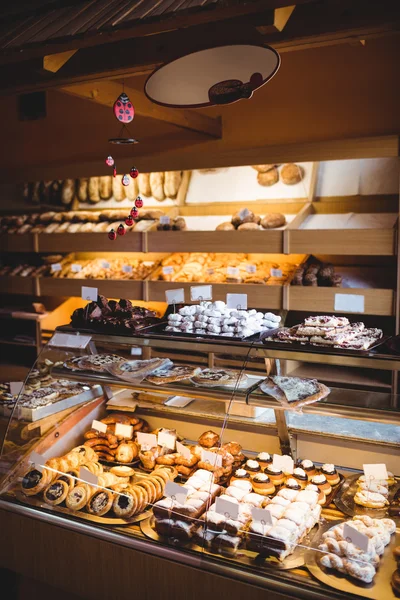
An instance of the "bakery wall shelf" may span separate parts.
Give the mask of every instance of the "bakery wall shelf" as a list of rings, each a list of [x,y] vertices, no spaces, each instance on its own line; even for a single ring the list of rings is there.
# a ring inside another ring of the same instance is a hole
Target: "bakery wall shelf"
[[[7,276],[0,276],[0,292],[3,293],[12,294],[31,295],[35,296],[40,295],[39,290],[37,277],[29,277]]]
[[[78,233],[73,234],[69,233],[63,234],[40,234],[37,236],[38,240],[38,251],[43,252],[73,252],[81,250],[87,252],[139,252],[143,251],[143,233],[128,232],[125,236],[119,236],[114,245],[108,240],[107,233]]]
[[[344,311],[335,311],[335,303],[337,294],[362,296],[364,299],[364,314],[387,316],[391,316],[395,314],[394,301],[395,294],[394,290],[384,289],[336,288],[314,287],[291,286],[288,290],[288,306],[291,310],[332,313]]]
[[[81,290],[82,286],[97,287],[100,293],[108,297],[116,297],[120,298],[131,297],[139,300],[143,299],[144,294],[143,289],[145,282],[141,281],[131,280],[91,279],[76,279],[60,278],[44,277],[38,279],[39,291],[38,295],[47,296],[63,296],[68,297],[70,296],[81,297]]]
[[[0,237],[0,252],[38,252],[38,238],[37,234],[2,234]]]

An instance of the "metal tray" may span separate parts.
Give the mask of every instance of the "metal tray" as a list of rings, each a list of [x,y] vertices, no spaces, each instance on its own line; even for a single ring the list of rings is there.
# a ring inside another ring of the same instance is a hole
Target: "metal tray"
[[[41,419],[75,406],[89,401],[101,396],[103,392],[101,385],[94,385],[91,389],[66,399],[54,402],[42,407],[34,408],[30,408],[22,406],[18,406],[18,417],[20,420],[34,422]]]
[[[320,553],[312,549],[318,548],[323,534],[335,525],[344,521],[340,520],[338,521],[332,521],[321,526],[317,534],[312,541],[311,547],[305,554],[305,564],[310,573],[321,582],[333,588],[344,592],[349,595],[354,595],[372,599],[373,600],[390,600],[395,598],[390,582],[392,574],[396,570],[397,565],[393,555],[393,549],[400,544],[400,531],[398,528],[395,534],[391,536],[390,544],[386,547],[383,555],[381,558],[379,568],[373,582],[369,585],[333,570],[324,568],[319,562]]]
[[[376,518],[389,518],[393,519],[397,522],[399,518],[389,515],[388,510],[389,506],[381,509],[369,508],[358,505],[354,502],[354,498],[357,488],[357,481],[362,473],[356,473],[347,477],[341,488],[340,492],[334,500],[335,506],[345,514],[350,516],[359,515],[367,515]],[[397,491],[400,487],[400,479],[396,478],[396,484],[395,484],[389,488],[389,503]]]

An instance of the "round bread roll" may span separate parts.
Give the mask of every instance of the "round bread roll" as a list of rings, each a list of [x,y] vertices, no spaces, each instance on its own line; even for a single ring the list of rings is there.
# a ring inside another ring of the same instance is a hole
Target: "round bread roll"
[[[318,284],[317,277],[315,274],[309,273],[305,275],[303,279],[303,285],[306,286],[317,286]]]
[[[172,230],[186,230],[187,228],[185,219],[182,217],[176,217],[172,225]]]
[[[238,226],[244,223],[260,223],[261,219],[258,215],[255,215],[252,211],[248,210],[248,214],[244,215],[242,213],[243,208],[241,211],[239,211],[233,215],[231,222],[234,227],[240,227]]]
[[[154,173],[150,173],[150,180],[151,194],[153,198],[160,202],[165,201],[164,186],[164,172],[156,172]]]
[[[282,226],[286,224],[286,219],[284,215],[280,213],[269,213],[264,216],[264,217],[261,222],[261,226],[265,229],[277,228]]]
[[[280,174],[282,182],[287,185],[293,185],[299,183],[304,177],[304,169],[300,166],[293,163],[286,163],[282,168]]]
[[[267,164],[263,165],[254,165],[251,167],[260,173],[265,173],[274,168],[276,166],[273,164]]]
[[[257,176],[257,180],[260,185],[267,187],[271,186],[275,184],[279,181],[279,173],[277,168],[273,166],[273,168],[269,170],[266,172],[259,172]]]
[[[99,178],[99,188],[100,198],[106,200],[110,199],[112,195],[112,177],[110,176],[102,176],[100,177]]]
[[[139,191],[139,194],[146,197],[150,197],[152,193],[150,185],[150,174],[148,173],[139,173],[137,179]]]
[[[223,222],[216,227],[216,230],[230,230],[228,231],[235,230],[235,229],[234,225],[230,222]]]
[[[260,226],[256,223],[251,222],[249,223],[248,224],[247,222],[242,224],[238,227],[238,231],[245,230],[259,230],[260,228]]]

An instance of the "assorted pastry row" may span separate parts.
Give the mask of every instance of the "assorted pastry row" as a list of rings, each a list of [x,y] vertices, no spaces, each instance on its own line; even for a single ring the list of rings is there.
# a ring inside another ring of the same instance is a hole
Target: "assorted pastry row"
[[[241,231],[250,230],[262,230],[278,228],[284,226],[286,223],[286,219],[284,215],[280,213],[268,213],[263,218],[247,208],[244,208],[234,214],[230,222],[223,222],[216,227],[216,230],[234,231],[235,230]]]
[[[160,268],[156,270],[149,279],[154,280],[185,282],[265,284],[270,285],[281,284],[288,280],[295,270],[297,265],[283,262],[278,264],[259,257],[246,254],[202,253],[175,253],[162,260]]]
[[[94,279],[142,280],[147,278],[158,265],[158,261],[148,260],[141,260],[132,258],[128,255],[123,258],[91,259],[77,259],[71,256],[64,257],[57,265],[57,269],[50,267],[49,272],[41,275],[49,275],[55,278]]]
[[[290,285],[297,286],[309,286],[332,287],[341,287],[342,283],[342,276],[335,272],[335,267],[330,263],[322,263],[318,261],[312,261],[311,263],[302,265],[297,267]]]
[[[366,328],[363,322],[350,323],[346,317],[332,316],[312,316],[305,319],[301,324],[290,327],[284,327],[280,329],[272,336],[267,340],[287,343],[298,342],[304,345],[309,344],[316,346],[324,346],[334,348],[338,348],[356,350],[366,350],[380,340],[383,336],[382,330],[375,328]]]

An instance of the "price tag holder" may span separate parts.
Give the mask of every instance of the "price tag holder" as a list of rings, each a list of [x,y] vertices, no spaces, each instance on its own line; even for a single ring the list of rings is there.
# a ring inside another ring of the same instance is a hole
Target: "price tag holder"
[[[24,384],[23,382],[10,382],[10,393],[14,396],[18,396],[22,389]]]
[[[365,297],[362,295],[349,294],[345,294],[337,293],[334,299],[334,311],[342,312],[365,313]]]
[[[150,434],[141,432],[137,432],[137,441],[139,445],[140,445],[142,450],[148,450],[152,448],[157,446],[157,436],[154,434]]]
[[[217,496],[215,504],[215,511],[219,514],[224,515],[228,519],[237,520],[239,513],[239,504],[222,498],[218,497]]]
[[[125,439],[132,439],[133,435],[133,427],[132,425],[128,425],[117,423],[115,426],[115,434],[118,438],[120,436]]]
[[[292,458],[288,455],[280,455],[274,454],[273,457],[273,467],[279,469],[283,472],[289,474],[293,474],[294,466],[294,462]]]
[[[256,273],[257,269],[256,265],[249,264],[251,265],[246,265],[246,270],[249,274],[253,274]]]
[[[190,449],[178,441],[176,441],[176,449],[179,454],[186,460],[190,460],[191,456],[191,452]]]
[[[171,450],[175,450],[176,438],[175,436],[166,432],[160,432],[158,435],[158,445],[163,446]]]
[[[277,269],[271,268],[270,271],[270,275],[271,277],[282,278],[282,271],[281,269]]]
[[[163,274],[168,275],[173,274],[174,272],[174,267],[172,266],[165,266],[161,268],[163,269],[162,270]]]
[[[268,526],[272,526],[273,524],[271,512],[265,509],[260,508],[256,507],[252,507],[251,512],[253,521],[257,523],[257,522],[262,524],[263,525]]]
[[[102,433],[106,433],[107,429],[107,424],[103,423],[102,422],[97,420],[93,420],[92,423],[92,429],[94,429]]]
[[[98,477],[84,467],[81,466],[79,470],[79,478],[90,485],[94,485],[97,486],[98,484]]]
[[[371,481],[378,480],[387,480],[388,476],[386,464],[363,464],[363,468],[366,480],[367,483]]]
[[[352,543],[364,552],[368,552],[369,542],[369,538],[364,534],[360,532],[348,523],[344,523],[343,532],[343,536],[348,543]]]
[[[185,296],[184,289],[182,288],[177,288],[179,289],[167,290],[165,292],[166,302],[170,305],[181,304],[185,303]]]
[[[34,451],[30,453],[29,462],[33,465],[35,469],[41,472],[42,472],[45,465],[46,459],[40,454]]]
[[[226,299],[226,303],[228,308],[235,309],[247,310],[247,294],[227,294]]]
[[[191,286],[190,290],[191,300],[191,301],[212,300],[212,285],[204,285],[202,286]]]
[[[161,216],[159,220],[161,225],[169,225],[170,223],[170,217],[168,216]]]
[[[123,265],[122,267],[122,271],[127,274],[132,274],[133,270],[132,266],[130,265]]]
[[[51,272],[58,272],[62,270],[62,267],[60,263],[55,263],[51,265]]]
[[[173,500],[180,504],[184,504],[186,500],[189,490],[183,486],[180,485],[172,481],[168,480],[165,486],[164,492],[165,496],[169,497]]]
[[[201,460],[204,462],[210,463],[212,466],[217,467],[221,467],[222,465],[222,456],[219,454],[203,449],[202,448],[201,455]]]
[[[101,260],[100,263],[101,267],[105,269],[109,269],[110,268],[110,264],[109,262],[105,260]]]
[[[74,273],[80,272],[82,269],[82,265],[75,263],[71,265],[71,271]]]
[[[228,266],[226,271],[228,276],[237,277],[239,277],[240,273],[240,271],[238,267],[230,267]]]
[[[91,336],[85,335],[76,335],[64,334],[56,332],[53,336],[49,342],[49,346],[55,346],[60,348],[79,349],[85,349],[91,340]]]
[[[90,287],[86,286],[82,286],[81,291],[81,295],[82,299],[89,301],[95,301],[96,303],[98,296],[98,288]]]

